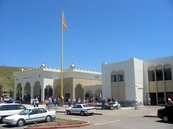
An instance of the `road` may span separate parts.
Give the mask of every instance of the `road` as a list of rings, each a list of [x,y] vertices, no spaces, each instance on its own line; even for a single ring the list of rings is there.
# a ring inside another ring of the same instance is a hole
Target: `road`
[[[76,115],[67,115],[64,113],[57,113],[57,117],[71,119],[82,120],[90,122],[90,126],[80,127],[80,129],[111,129],[115,128],[120,129],[151,129],[149,128],[156,129],[173,129],[173,123],[163,123],[159,118],[153,117],[142,117],[146,114],[156,114],[157,109],[162,108],[160,107],[153,107],[149,108],[147,107],[143,107],[139,109],[141,110],[134,110],[133,108],[117,110],[111,110],[97,111],[103,113],[103,115],[84,116]],[[7,125],[1,124],[0,125],[0,129],[7,129],[12,128],[19,129],[23,129],[23,127],[5,126]],[[79,127],[77,128],[72,128],[75,129],[79,129]]]

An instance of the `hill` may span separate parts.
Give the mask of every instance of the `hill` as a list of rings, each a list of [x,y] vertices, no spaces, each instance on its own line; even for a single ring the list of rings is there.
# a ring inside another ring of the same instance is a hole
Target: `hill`
[[[7,91],[12,90],[13,90],[14,84],[14,77],[12,76],[13,72],[16,72],[20,70],[20,68],[16,67],[10,67],[4,66],[0,66],[0,85],[3,85],[3,88],[1,89],[9,90]]]

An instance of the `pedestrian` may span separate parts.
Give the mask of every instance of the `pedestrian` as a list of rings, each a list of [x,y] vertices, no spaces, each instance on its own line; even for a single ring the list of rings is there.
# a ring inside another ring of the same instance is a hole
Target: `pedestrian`
[[[134,102],[134,106],[135,110],[139,110],[138,107],[138,100],[136,96],[135,97]]]
[[[151,104],[151,99],[152,98],[148,97],[148,104],[149,108]]]
[[[57,104],[59,107],[60,103],[60,98],[58,96],[57,100]]]
[[[68,101],[68,105],[70,108],[71,104],[71,99],[69,97]]]
[[[36,107],[36,101],[37,100],[33,99],[33,106]]]
[[[79,97],[78,102],[79,105],[81,103],[81,99]]]
[[[51,95],[48,99],[48,109],[51,109],[52,99]]]
[[[76,99],[73,99],[73,106],[77,105],[76,104]]]
[[[57,104],[57,100],[55,96],[54,99],[54,108]]]
[[[102,97],[102,110],[105,109],[105,102],[106,102],[104,97],[103,99]]]
[[[48,101],[49,100],[45,99],[46,108],[48,109],[49,108],[48,105]]]
[[[36,107],[40,106],[39,105],[39,101],[38,97],[36,97],[35,102]]]

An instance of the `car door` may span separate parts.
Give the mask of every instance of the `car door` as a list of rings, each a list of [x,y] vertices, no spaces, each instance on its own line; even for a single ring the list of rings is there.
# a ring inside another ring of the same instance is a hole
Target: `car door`
[[[20,110],[17,110],[17,109],[16,105],[10,105],[6,106],[8,107],[8,115],[13,115],[21,113],[20,112]]]
[[[169,119],[173,120],[173,106],[169,106],[168,108],[167,106],[167,114],[169,118]]]
[[[75,112],[78,114],[80,114],[81,110],[82,110],[82,106],[81,105],[77,105]]]
[[[39,119],[38,112],[39,114],[38,109],[32,109],[29,114],[29,120],[27,121],[31,122],[35,122],[39,121]]]
[[[77,105],[74,105],[70,110],[70,112],[73,113],[71,114],[76,113],[76,111]]]
[[[47,110],[46,110],[43,108],[39,108],[38,111],[39,111],[38,116],[38,121],[44,121],[46,119],[47,115]]]

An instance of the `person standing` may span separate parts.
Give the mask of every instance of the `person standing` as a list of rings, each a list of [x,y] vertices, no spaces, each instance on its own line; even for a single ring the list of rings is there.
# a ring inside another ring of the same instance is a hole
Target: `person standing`
[[[148,104],[149,108],[151,104],[151,99],[152,98],[148,97]]]
[[[51,95],[48,99],[48,109],[51,109],[52,99]]]
[[[36,97],[35,102],[36,107],[40,106],[39,105],[39,101],[38,97]]]
[[[54,104],[54,108],[57,104],[57,100],[55,96],[54,98],[54,102],[53,100]]]
[[[138,107],[138,100],[136,96],[135,97],[134,102],[134,106],[135,110],[139,110]]]
[[[105,98],[102,98],[102,111],[105,107]]]
[[[68,101],[68,105],[70,108],[71,104],[71,99],[69,97]]]

